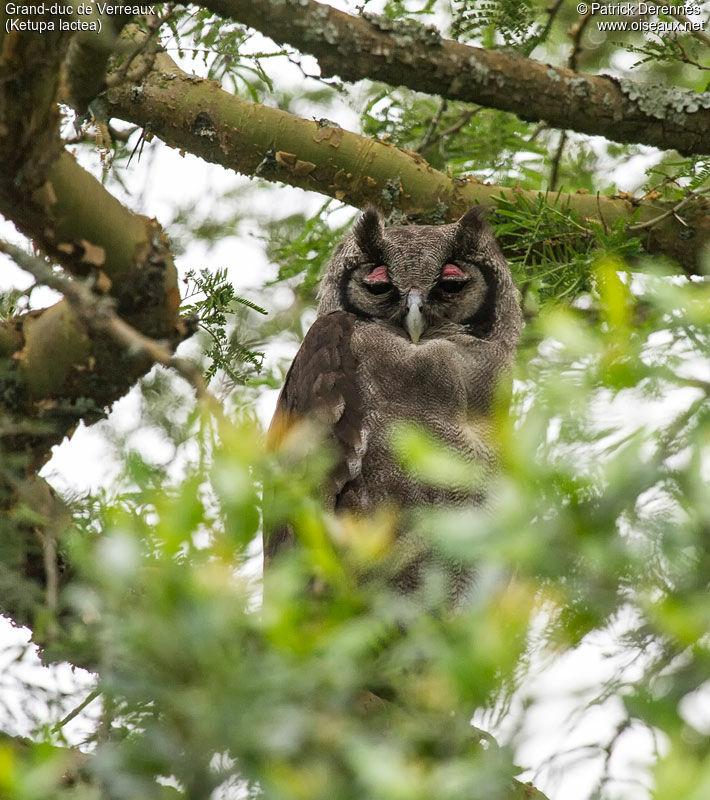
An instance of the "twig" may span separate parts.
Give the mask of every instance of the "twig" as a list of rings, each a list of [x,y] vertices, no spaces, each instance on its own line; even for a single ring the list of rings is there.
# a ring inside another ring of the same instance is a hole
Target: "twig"
[[[438,137],[437,141],[448,137],[458,132],[476,115],[483,110],[483,106],[478,106],[464,112],[459,120],[441,133]]]
[[[581,52],[581,38],[588,23],[591,18],[591,14],[588,14],[575,26],[570,31],[573,45],[567,63],[568,68],[576,72],[578,63],[578,58]],[[549,188],[553,191],[557,189],[558,180],[561,161],[568,138],[568,131],[564,129],[561,133],[557,149],[553,158],[551,166]],[[554,9],[555,14],[559,8],[559,6]]]
[[[431,139],[426,145],[430,147],[449,137],[457,133],[477,114],[484,109],[482,106],[478,106],[466,110],[457,121],[448,128],[431,138]],[[419,146],[418,153],[422,150],[422,145]]]
[[[344,84],[335,77],[327,78],[319,74],[313,74],[306,72],[302,64],[301,56],[297,53],[284,51],[284,54],[287,60],[299,69],[304,78],[313,80],[333,89],[342,94],[345,92]]]
[[[681,381],[684,385],[691,386],[697,388],[702,389],[710,399],[710,381],[706,381],[698,378],[682,378]]]
[[[52,732],[55,733],[59,732],[62,728],[77,716],[95,699],[100,696],[100,692],[97,690],[92,690],[86,698],[77,706],[73,709],[61,720],[52,728]]]
[[[448,102],[446,98],[443,98],[436,112],[432,118],[429,126],[420,144],[416,149],[416,152],[421,153],[430,145],[443,114],[446,110],[448,106]]]
[[[94,293],[85,282],[69,278],[54,271],[50,265],[41,258],[31,255],[20,248],[0,239],[0,252],[6,253],[23,269],[31,273],[37,281],[61,292],[82,321],[91,329],[109,333],[114,340],[128,349],[142,353],[154,362],[173,369],[193,387],[199,400],[204,401],[221,416],[222,411],[216,398],[208,391],[200,370],[194,363],[174,356],[166,346],[146,336],[120,318],[115,311],[115,301],[111,297]]]
[[[618,725],[612,737],[603,749],[604,757],[602,772],[598,784],[600,790],[611,781],[611,777],[610,770],[611,760],[618,742],[625,732],[631,728],[631,720],[625,717]]]
[[[689,56],[680,41],[677,38],[675,41],[675,45],[680,52],[681,56],[681,61],[688,64],[696,67],[701,70],[710,70],[710,66],[703,65]]]
[[[652,219],[642,223],[638,223],[628,227],[627,231],[631,232],[649,228],[669,217],[674,216],[677,220],[682,221],[678,216],[678,212],[689,203],[693,200],[706,193],[710,192],[710,187],[702,189],[688,192],[675,206]]]
[[[59,585],[59,579],[57,567],[57,546],[54,531],[50,529],[44,530],[36,528],[35,532],[41,543],[43,554],[43,561],[46,583],[46,604],[53,617],[57,608]]]
[[[96,143],[101,139],[101,134],[90,130],[91,126],[96,126],[96,122],[92,123],[86,123],[77,134],[69,137],[63,138],[63,142],[68,145],[87,142]],[[126,142],[134,132],[140,129],[140,126],[132,125],[128,128],[124,130],[120,130],[111,124],[107,124],[106,128],[111,140],[116,140]]]
[[[534,141],[542,132],[550,127],[547,123],[542,122],[537,125],[532,132],[527,140],[529,143]]]
[[[567,131],[562,131],[560,136],[559,143],[551,164],[549,189],[554,192],[557,188],[558,179],[561,160],[568,137]]]
[[[677,416],[658,438],[658,443],[650,463],[660,467],[668,456],[673,454],[669,452],[674,439],[679,436],[683,429],[696,413],[706,405],[708,397],[707,393],[696,400],[684,411]]]
[[[592,14],[588,14],[580,20],[580,22],[573,26],[570,32],[573,46],[568,59],[568,68],[576,72],[577,71],[578,63],[582,50],[581,40],[585,30],[592,18]]]
[[[596,194],[598,216],[604,229],[607,233],[609,231],[609,227],[606,222],[602,210],[600,200],[600,194],[598,190]]]
[[[706,46],[710,47],[710,35],[701,30],[690,30],[688,33]],[[680,21],[686,23],[689,27],[691,23],[688,17],[679,11],[669,11],[669,15]]]
[[[534,45],[526,55],[530,55],[535,48],[536,47],[546,41],[549,35],[556,17],[560,9],[563,4],[564,0],[556,0],[553,6],[547,9],[548,17],[547,21],[543,30],[535,40]]]
[[[166,5],[166,13],[149,17],[147,24],[147,33],[143,32],[138,38],[138,42],[130,51],[121,65],[106,77],[106,84],[110,89],[128,79],[135,83],[139,83],[152,68],[155,56],[160,47],[160,43],[156,36],[162,25],[173,17],[175,12],[175,7],[173,3]],[[143,63],[129,74],[129,70],[134,60],[141,54],[145,57]]]

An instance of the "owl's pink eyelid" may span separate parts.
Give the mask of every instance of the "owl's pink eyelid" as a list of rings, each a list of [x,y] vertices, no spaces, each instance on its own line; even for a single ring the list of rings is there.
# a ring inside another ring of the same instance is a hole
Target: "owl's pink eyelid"
[[[366,276],[365,276],[364,280],[369,283],[389,283],[390,279],[387,273],[387,266],[379,266]]]
[[[454,279],[466,279],[466,275],[460,268],[453,264],[445,264],[441,274],[441,279],[449,280]]]

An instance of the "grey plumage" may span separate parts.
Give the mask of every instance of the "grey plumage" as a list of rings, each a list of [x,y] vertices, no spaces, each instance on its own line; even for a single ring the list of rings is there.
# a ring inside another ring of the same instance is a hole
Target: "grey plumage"
[[[495,463],[488,441],[492,406],[498,381],[511,365],[519,338],[521,315],[509,267],[480,209],[474,208],[453,225],[385,227],[378,212],[370,208],[361,216],[334,254],[320,288],[318,314],[289,370],[271,429],[280,432],[300,417],[316,415],[330,430],[340,457],[326,491],[326,501],[333,509],[367,513],[383,505],[405,508],[481,501],[481,497],[422,484],[400,467],[391,452],[389,434],[392,424],[403,420],[417,423],[487,472]],[[427,546],[417,541],[395,581],[404,591],[415,587],[419,579],[419,564],[432,558],[421,554]],[[292,537],[288,529],[283,527],[265,536],[265,554],[267,561]],[[448,565],[454,595],[460,593],[465,576],[452,565]]]

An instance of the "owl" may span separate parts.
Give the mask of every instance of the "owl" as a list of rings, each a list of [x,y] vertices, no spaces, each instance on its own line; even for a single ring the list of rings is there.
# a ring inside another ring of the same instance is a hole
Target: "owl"
[[[326,505],[336,513],[367,515],[385,506],[405,513],[414,508],[482,502],[482,492],[429,486],[405,470],[392,452],[391,428],[402,421],[418,425],[486,473],[495,466],[491,440],[492,411],[498,382],[512,364],[521,328],[521,311],[509,268],[480,207],[474,207],[455,223],[437,226],[417,225],[386,227],[378,211],[370,208],[363,213],[335,251],[320,287],[317,318],[307,333],[285,379],[270,430],[271,439],[278,441],[299,419],[315,419],[326,429],[337,456],[328,484],[322,489]],[[406,548],[393,583],[403,591],[413,590],[421,580],[422,566],[437,556],[417,537]],[[265,565],[294,540],[293,530],[286,524],[265,532]],[[459,596],[468,577],[465,570],[447,564],[451,596]],[[407,540],[404,528],[398,535]]]

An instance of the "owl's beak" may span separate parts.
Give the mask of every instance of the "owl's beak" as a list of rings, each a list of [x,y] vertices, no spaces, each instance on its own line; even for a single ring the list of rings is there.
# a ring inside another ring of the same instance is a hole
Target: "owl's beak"
[[[406,304],[407,308],[407,312],[404,320],[404,324],[412,342],[417,345],[422,334],[426,327],[426,322],[421,310],[423,303],[423,296],[421,290],[417,289],[411,289],[408,294]]]

